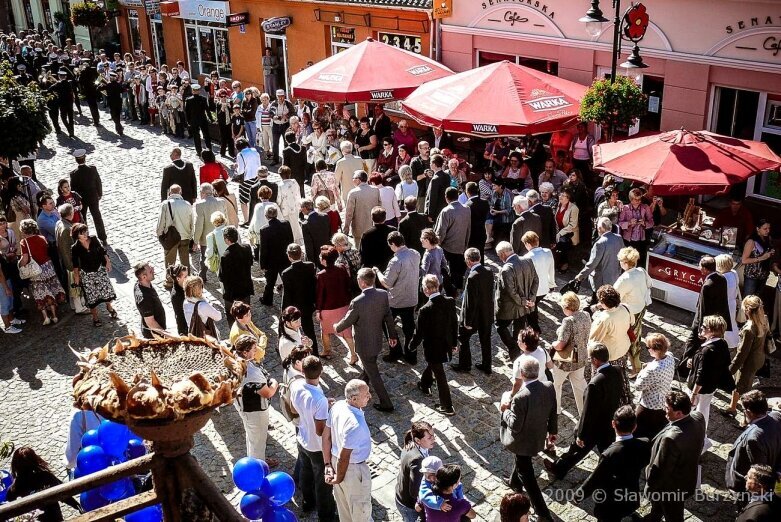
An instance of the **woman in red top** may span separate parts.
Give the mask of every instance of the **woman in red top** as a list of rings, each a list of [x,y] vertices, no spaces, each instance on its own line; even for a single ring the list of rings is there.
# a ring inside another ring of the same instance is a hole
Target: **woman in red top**
[[[320,257],[322,265],[326,267],[317,273],[316,298],[316,307],[317,319],[321,324],[323,351],[320,357],[327,357],[331,354],[330,335],[334,334],[342,338],[348,346],[351,355],[350,364],[355,365],[358,360],[355,350],[351,327],[337,333],[334,329],[334,324],[343,318],[347,313],[351,299],[350,290],[350,277],[346,269],[335,264],[339,254],[333,246],[327,245],[321,247]]]
[[[57,311],[57,304],[65,301],[65,294],[56,274],[51,260],[47,252],[47,240],[39,232],[39,228],[36,222],[31,219],[24,219],[19,226],[22,236],[20,243],[21,265],[26,267],[33,260],[41,267],[41,273],[30,279],[32,294],[38,309],[42,312],[44,325],[58,322]]]
[[[219,179],[227,181],[229,179],[226,167],[221,163],[217,162],[214,153],[210,150],[204,150],[201,155],[201,158],[204,163],[200,168],[199,173],[200,183],[211,183]]]

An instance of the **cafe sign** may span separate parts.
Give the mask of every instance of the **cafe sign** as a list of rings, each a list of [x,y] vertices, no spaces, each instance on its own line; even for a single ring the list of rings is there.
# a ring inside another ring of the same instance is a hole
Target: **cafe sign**
[[[287,27],[289,27],[292,23],[292,17],[286,17],[276,17],[270,18],[263,20],[261,24],[262,30],[266,33],[284,33]]]

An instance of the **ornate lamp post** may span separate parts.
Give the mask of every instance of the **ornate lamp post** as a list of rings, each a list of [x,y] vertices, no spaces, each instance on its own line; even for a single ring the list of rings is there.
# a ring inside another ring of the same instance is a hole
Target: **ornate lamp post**
[[[624,12],[621,18],[621,0],[613,0],[614,17],[613,24],[613,37],[611,63],[611,83],[615,81],[618,57],[621,53],[622,40],[625,39],[634,43],[633,50],[627,61],[621,64],[621,68],[646,68],[639,53],[638,42],[642,40],[645,35],[649,21],[649,17],[643,4],[634,4]],[[586,24],[586,30],[592,37],[601,34],[603,24],[609,21],[604,15],[599,5],[599,0],[592,0],[590,9],[586,13],[579,21]]]

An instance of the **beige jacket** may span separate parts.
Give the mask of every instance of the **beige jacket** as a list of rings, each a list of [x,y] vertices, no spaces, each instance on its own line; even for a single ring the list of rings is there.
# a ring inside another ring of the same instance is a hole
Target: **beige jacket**
[[[224,199],[210,196],[205,199],[197,201],[194,206],[195,212],[195,224],[193,238],[194,242],[201,246],[207,246],[207,236],[215,229],[211,222],[211,217],[212,213],[219,211],[227,216],[227,203]]]
[[[177,194],[172,194],[169,198],[161,203],[159,213],[156,231],[158,237],[161,235],[173,224],[179,233],[182,240],[191,240],[193,237],[193,214],[192,205],[183,199],[181,195]]]

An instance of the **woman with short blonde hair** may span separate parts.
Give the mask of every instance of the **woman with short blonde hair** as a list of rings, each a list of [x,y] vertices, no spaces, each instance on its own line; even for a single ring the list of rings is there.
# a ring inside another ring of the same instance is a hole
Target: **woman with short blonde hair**
[[[629,269],[636,267],[640,256],[638,251],[634,248],[630,247],[625,247],[620,250],[618,254],[618,259],[620,263],[625,263]]]
[[[738,346],[740,334],[737,318],[737,312],[741,306],[741,295],[739,287],[739,281],[737,273],[734,269],[735,264],[731,254],[721,254],[715,257],[716,265],[716,270],[727,280],[727,301],[730,312],[731,330],[726,331],[724,337],[730,349]]]
[[[771,334],[767,317],[764,312],[762,300],[757,295],[749,295],[742,300],[742,307],[747,320],[740,331],[740,340],[735,355],[730,364],[729,371],[735,376],[736,388],[733,392],[729,408],[724,412],[728,415],[734,416],[737,411],[737,406],[740,396],[750,390],[757,372],[765,363],[765,349],[766,337]]]
[[[627,247],[620,250],[617,256],[620,266],[624,271],[615,282],[614,287],[621,297],[622,306],[626,307],[632,315],[632,328],[636,337],[630,347],[629,362],[633,372],[628,377],[633,378],[641,370],[640,351],[640,340],[642,336],[642,322],[646,309],[652,303],[651,294],[652,280],[645,269],[637,266],[640,256],[638,250],[633,247]]]
[[[218,338],[219,334],[214,323],[222,319],[222,313],[217,310],[203,298],[203,291],[204,287],[203,280],[198,276],[188,276],[184,282],[185,301],[183,307],[189,333],[198,333],[193,331],[193,320],[196,310],[205,328],[205,334]]]
[[[565,316],[557,330],[557,340],[553,343],[554,353],[552,359],[554,365],[552,369],[554,387],[557,399],[558,413],[562,413],[561,402],[562,388],[564,381],[569,380],[572,387],[577,410],[579,416],[583,409],[584,395],[587,385],[587,381],[584,372],[589,360],[587,348],[591,322],[591,318],[587,312],[581,310],[581,302],[577,294],[570,291],[562,295],[559,302]]]
[[[665,405],[665,397],[670,391],[675,372],[675,360],[672,354],[667,354],[671,344],[665,335],[658,333],[651,333],[646,336],[645,340],[646,346],[653,360],[642,368],[637,377],[635,384],[635,388],[641,396],[635,409],[637,420],[636,436],[652,438],[667,424]]]
[[[227,219],[225,214],[220,211],[214,211],[210,217],[210,222],[214,225],[214,229],[206,236],[206,250],[204,259],[207,260],[214,256],[219,256],[220,259],[227,249],[227,246],[224,240],[224,231],[227,225]],[[219,263],[217,263],[217,267],[216,274],[219,270]]]

